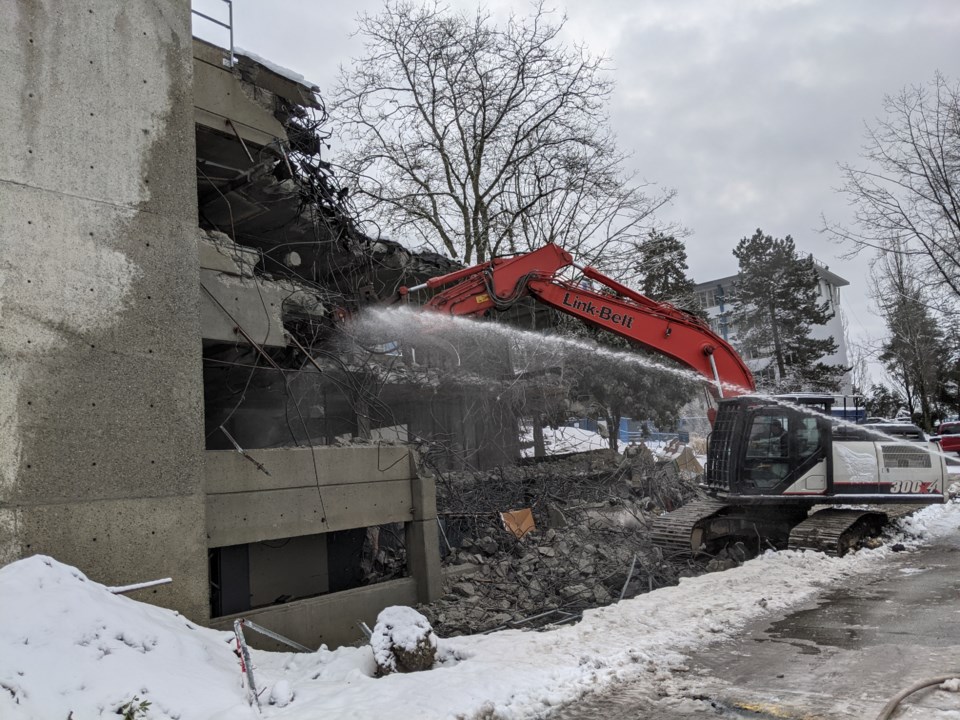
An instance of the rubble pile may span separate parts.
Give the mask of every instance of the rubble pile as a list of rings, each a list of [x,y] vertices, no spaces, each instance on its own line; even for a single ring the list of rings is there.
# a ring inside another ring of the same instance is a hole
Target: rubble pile
[[[681,578],[712,570],[740,561],[737,551],[728,551],[719,563],[713,558],[665,557],[648,536],[652,519],[696,496],[698,476],[682,460],[691,454],[679,452],[658,459],[644,446],[629,447],[623,456],[606,451],[589,452],[533,464],[499,468],[488,473],[437,473],[438,507],[444,533],[445,596],[437,602],[420,608],[441,636],[481,632],[501,627],[527,627],[576,618],[583,609],[614,603],[623,591],[625,598],[676,582]],[[518,537],[503,520],[501,513],[530,507],[537,528]]]

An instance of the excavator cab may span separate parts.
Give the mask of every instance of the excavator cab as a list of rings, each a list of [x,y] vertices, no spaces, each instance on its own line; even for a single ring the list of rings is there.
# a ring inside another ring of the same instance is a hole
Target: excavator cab
[[[814,413],[748,397],[740,397],[721,401],[712,433],[709,438],[706,477],[706,486],[714,493],[745,500],[753,497],[760,503],[765,496],[781,497],[800,485],[804,489],[811,485],[819,494],[828,492],[826,464],[830,438],[830,426],[827,418]]]

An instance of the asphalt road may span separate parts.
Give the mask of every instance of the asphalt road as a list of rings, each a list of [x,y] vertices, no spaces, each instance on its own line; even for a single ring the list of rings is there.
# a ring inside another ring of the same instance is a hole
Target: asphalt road
[[[890,696],[919,680],[960,670],[960,528],[955,536],[919,550],[892,555],[873,574],[855,577],[846,585],[824,594],[816,604],[803,606],[784,616],[766,619],[748,627],[737,640],[713,646],[690,656],[687,671],[663,680],[652,694],[648,686],[625,686],[605,695],[588,698],[551,716],[562,720],[583,720],[713,718],[873,720]],[[960,694],[931,688],[912,695],[893,716],[898,720],[960,720]]]

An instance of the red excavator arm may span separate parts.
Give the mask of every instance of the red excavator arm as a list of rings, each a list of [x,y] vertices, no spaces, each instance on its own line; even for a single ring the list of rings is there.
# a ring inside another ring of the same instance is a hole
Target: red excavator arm
[[[437,288],[457,283],[430,298],[425,307],[455,315],[483,314],[492,309],[505,310],[521,297],[530,296],[543,303],[580,319],[585,323],[601,327],[667,356],[695,370],[716,384],[720,397],[744,394],[756,390],[752,374],[734,349],[698,318],[671,305],[654,301],[607,277],[593,268],[576,266],[570,254],[556,245],[550,244],[533,252],[497,259],[435,278],[413,288],[401,288],[401,295],[425,288]],[[570,266],[578,267],[585,277],[606,286],[612,293],[598,292],[559,278],[557,273]]]

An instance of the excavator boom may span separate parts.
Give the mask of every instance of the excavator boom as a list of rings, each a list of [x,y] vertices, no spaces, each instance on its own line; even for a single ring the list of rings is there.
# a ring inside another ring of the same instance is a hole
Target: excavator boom
[[[429,280],[421,286],[401,290],[401,294],[425,288],[439,288],[450,285],[428,301],[425,307],[454,315],[485,314],[491,310],[505,310],[522,297],[531,297],[544,304],[578,318],[587,324],[603,328],[669,357],[696,371],[714,383],[721,398],[739,395],[755,391],[752,374],[732,347],[699,318],[669,304],[655,301],[607,277],[594,268],[576,266],[570,254],[556,245],[549,244],[540,249],[508,258],[500,258]],[[597,291],[583,284],[575,284],[559,277],[559,273],[569,267],[578,267],[586,278],[605,286],[606,291]]]

